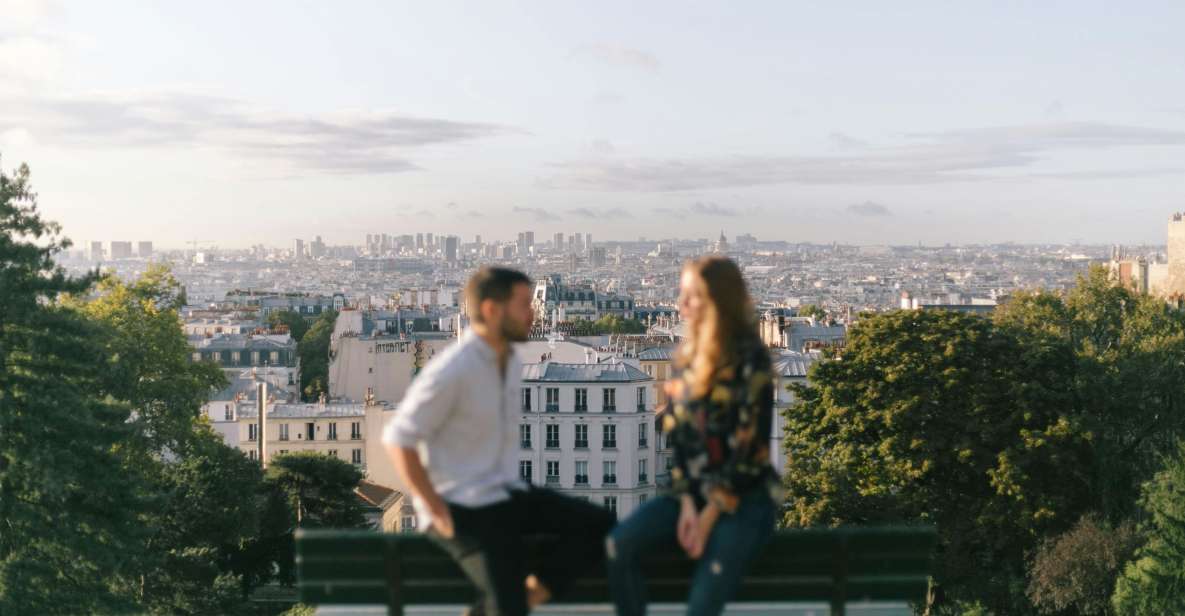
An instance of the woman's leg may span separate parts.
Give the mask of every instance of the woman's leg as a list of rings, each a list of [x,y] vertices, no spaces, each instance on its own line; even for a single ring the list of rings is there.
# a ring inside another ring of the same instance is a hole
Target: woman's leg
[[[657,549],[670,549],[676,546],[676,525],[680,509],[679,500],[670,496],[660,496],[648,501],[613,529],[606,540],[606,553],[609,585],[618,616],[645,616],[647,603],[645,585],[640,564],[641,555]]]
[[[757,489],[743,496],[736,513],[721,515],[714,528],[695,572],[688,604],[688,616],[716,616],[721,613],[727,601],[733,597],[739,586],[748,565],[764,546],[773,532],[775,512],[774,503],[765,490]]]

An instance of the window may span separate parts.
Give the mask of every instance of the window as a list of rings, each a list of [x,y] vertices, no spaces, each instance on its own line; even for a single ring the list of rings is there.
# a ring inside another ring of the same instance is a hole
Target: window
[[[200,352],[194,352],[192,355],[192,360],[195,362],[199,362],[203,359]]]
[[[603,425],[603,443],[601,447],[611,449],[616,447],[616,426],[612,424]]]
[[[337,435],[336,422],[330,422],[328,426],[328,431],[327,440],[337,440]]]
[[[521,391],[521,410],[524,412],[531,412],[531,388],[524,387]]]
[[[616,472],[616,462],[611,460],[603,461],[603,478],[602,483],[605,485],[614,485],[617,483]]]
[[[259,365],[260,361],[259,358],[259,351],[251,351],[251,365]]]
[[[257,458],[257,454],[256,450],[252,449],[248,451],[248,455],[249,459],[254,460],[258,459]]]
[[[575,485],[586,485],[589,483],[588,470],[588,461],[575,461]]]
[[[575,391],[575,404],[574,411],[578,413],[588,412],[588,392],[587,388],[577,388]]]
[[[520,434],[520,447],[523,449],[528,449],[532,448],[531,426],[527,424],[521,424],[519,432]]]
[[[640,506],[646,502],[648,498],[648,495],[643,493],[638,495],[638,505]]]
[[[604,507],[614,514],[618,513],[617,512],[617,496],[605,496],[603,499]]]
[[[224,421],[233,421],[233,412],[230,404],[226,404],[224,410]]]
[[[588,448],[588,426],[585,424],[577,424],[575,427],[575,439],[574,448]]]
[[[559,461],[555,460],[550,460],[546,462],[546,479],[547,483],[559,483]]]
[[[559,440],[559,425],[555,424],[548,424],[546,427],[546,439],[545,446],[550,449],[559,448],[560,445]]]
[[[330,457],[334,458],[338,458],[338,450],[334,449],[330,449],[332,450],[328,450],[327,455]]]
[[[638,461],[638,483],[643,484],[647,483],[648,479],[648,460],[642,459]]]
[[[231,359],[232,363],[237,364],[240,362],[240,352],[236,351],[232,351],[234,352],[231,352]]]
[[[559,412],[559,388],[546,388],[546,412]]]
[[[668,455],[665,459],[665,468],[668,473],[671,470],[674,464],[673,456]]]
[[[352,463],[356,465],[362,465],[362,449],[358,448],[355,448],[351,450],[352,452]]]
[[[271,351],[270,354],[270,361],[272,365],[277,365],[279,362],[279,351]]]
[[[603,412],[610,413],[616,411],[615,397],[616,390],[612,388],[606,388],[602,390],[603,392]]]
[[[653,376],[653,366],[651,365],[646,365],[645,367],[645,371],[648,376]]]
[[[314,440],[315,436],[315,424],[311,422],[306,423],[305,434],[305,440]]]
[[[279,425],[279,441],[289,441],[289,424],[283,423]]]
[[[638,448],[646,448],[648,445],[648,427],[647,423],[640,423],[638,430]]]
[[[521,479],[527,483],[531,483],[533,472],[532,461],[528,460],[521,460],[519,466],[519,474]]]
[[[403,515],[401,519],[401,531],[404,533],[413,533],[416,529],[416,517],[413,515]]]
[[[646,387],[637,387],[637,408],[638,412],[642,412],[646,411]]]
[[[280,450],[279,451],[279,455],[284,455],[288,453],[290,451],[286,449],[282,449]]]
[[[351,440],[361,440],[361,422],[351,422]]]
[[[248,440],[253,441],[257,440],[257,436],[258,424],[252,423],[248,425]]]

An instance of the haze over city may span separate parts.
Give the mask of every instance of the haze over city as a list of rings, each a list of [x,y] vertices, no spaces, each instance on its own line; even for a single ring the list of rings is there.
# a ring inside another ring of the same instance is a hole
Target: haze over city
[[[361,243],[364,234],[436,231],[508,239],[528,227],[545,237],[574,228],[607,240],[752,233],[761,239],[869,244],[1032,242],[1162,244],[1164,223],[1185,190],[1185,86],[1174,58],[1185,57],[1185,6],[1174,3],[1115,4],[1058,2],[1002,7],[997,3],[864,3],[842,7],[797,3],[687,5],[683,3],[599,3],[597,9],[549,3],[353,3],[345,7],[312,3],[71,3],[2,0],[0,9],[0,165],[31,164],[42,211],[76,241],[153,239],[159,247],[182,247],[189,239],[212,240],[221,248],[290,244],[291,238],[321,235],[330,243]]]

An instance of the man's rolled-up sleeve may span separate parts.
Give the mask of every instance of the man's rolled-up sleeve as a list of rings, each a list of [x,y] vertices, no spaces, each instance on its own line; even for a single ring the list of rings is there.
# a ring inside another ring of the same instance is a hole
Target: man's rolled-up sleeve
[[[413,447],[436,432],[448,417],[452,410],[458,393],[458,384],[450,376],[451,371],[438,369],[434,370],[430,367],[416,377],[396,411],[393,418],[385,426],[381,439],[383,444],[401,447]]]

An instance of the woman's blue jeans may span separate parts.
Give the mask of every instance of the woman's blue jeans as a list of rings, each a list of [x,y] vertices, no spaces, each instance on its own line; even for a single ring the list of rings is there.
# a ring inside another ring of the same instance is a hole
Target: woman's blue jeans
[[[735,593],[743,577],[744,571],[772,534],[774,525],[775,506],[767,490],[755,489],[742,496],[738,510],[732,514],[720,514],[693,575],[687,611],[689,616],[715,616],[721,613],[726,603]],[[607,539],[608,578],[618,616],[645,616],[647,607],[646,582],[642,577],[641,556],[656,550],[680,550],[676,536],[676,527],[680,511],[680,501],[672,496],[660,496],[645,503],[612,531]]]

